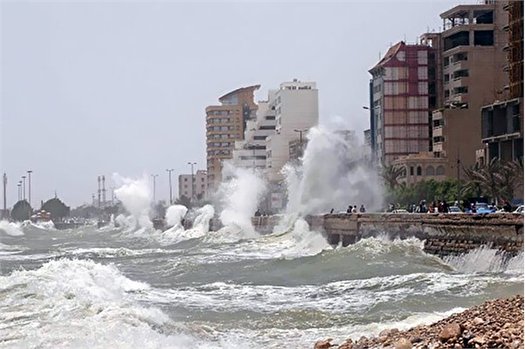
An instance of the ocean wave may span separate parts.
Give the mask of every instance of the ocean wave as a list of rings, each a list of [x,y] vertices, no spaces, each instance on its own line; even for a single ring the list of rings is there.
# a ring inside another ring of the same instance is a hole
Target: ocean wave
[[[24,235],[23,231],[21,229],[21,225],[20,223],[16,223],[10,222],[4,220],[0,220],[0,232],[2,232],[10,236],[17,236]]]

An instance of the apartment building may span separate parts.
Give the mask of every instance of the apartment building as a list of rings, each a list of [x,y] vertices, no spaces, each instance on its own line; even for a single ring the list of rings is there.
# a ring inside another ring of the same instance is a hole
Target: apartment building
[[[283,179],[281,172],[282,167],[290,160],[290,142],[296,140],[301,140],[305,137],[308,129],[317,125],[319,121],[318,98],[318,92],[315,82],[304,82],[294,79],[293,81],[281,83],[279,89],[269,92],[270,96],[268,105],[269,109],[275,112],[276,129],[274,133],[266,138],[266,148],[267,154],[265,174],[271,183],[280,183]]]
[[[523,159],[523,39],[523,1],[510,1],[503,5],[508,14],[508,24],[503,28],[507,35],[507,43],[503,49],[506,54],[507,62],[502,69],[508,74],[509,84],[500,88],[509,91],[509,99],[503,100],[497,100],[481,109],[482,133],[482,141],[485,147],[477,151],[477,159],[478,163],[484,163],[494,158],[509,160]]]
[[[206,109],[206,129],[207,151],[207,177],[208,192],[210,193],[216,190],[222,179],[221,175],[224,160],[232,159],[235,141],[243,140],[248,121],[255,118],[256,114],[257,106],[254,100],[254,93],[261,85],[252,85],[254,86],[243,87],[230,92],[219,98],[220,105],[208,106]]]
[[[273,95],[270,93],[267,101],[258,101],[258,108],[256,114],[256,118],[247,122],[244,136],[244,140],[235,142],[235,148],[233,151],[233,163],[235,167],[242,168],[264,169],[266,165],[267,154],[266,143],[266,138],[275,133],[276,124],[275,111],[268,106],[273,102]]]
[[[459,5],[441,14],[443,29],[438,56],[442,77],[440,87],[443,93],[443,105],[432,113],[432,150],[435,157],[446,159],[445,173],[446,177],[455,177],[462,173],[461,168],[473,165],[476,160],[476,150],[482,147],[480,113],[482,106],[492,103],[495,99],[504,100],[508,94],[503,87],[508,84],[508,77],[502,70],[506,62],[503,49],[507,42],[503,28],[508,24],[503,2],[488,1],[483,4]]]
[[[370,109],[371,116],[370,125],[370,140],[372,144],[373,157],[380,163],[389,165],[395,160],[404,156],[421,152],[428,152],[431,148],[430,120],[431,112],[437,104],[436,89],[436,51],[434,47],[424,44],[409,45],[402,41],[390,47],[385,55],[369,72],[372,76],[370,87],[371,102]]]
[[[193,176],[190,174],[183,174],[179,175],[178,180],[178,188],[179,198],[183,196],[189,199],[194,200],[201,200],[206,198],[207,184],[207,172],[204,170],[198,170]]]

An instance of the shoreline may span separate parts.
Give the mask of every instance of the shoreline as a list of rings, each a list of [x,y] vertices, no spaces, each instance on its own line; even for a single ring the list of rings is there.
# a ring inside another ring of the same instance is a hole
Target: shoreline
[[[336,344],[330,338],[318,341],[313,345],[314,349],[326,349],[330,348],[347,349],[381,348],[404,349],[423,349],[446,348],[456,349],[471,348],[501,348],[524,349],[524,298],[520,294],[510,298],[490,300],[478,305],[429,325],[419,325],[405,331],[400,331],[394,328],[382,331],[377,337],[362,337],[357,341],[348,338],[344,343]]]

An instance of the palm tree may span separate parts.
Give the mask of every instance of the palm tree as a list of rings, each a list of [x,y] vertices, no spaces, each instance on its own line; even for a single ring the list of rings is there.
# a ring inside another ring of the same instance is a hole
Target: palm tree
[[[404,174],[406,174],[406,169],[403,167],[401,167],[393,165],[383,165],[381,175],[386,184],[387,184],[388,188],[393,189],[399,185],[398,179]]]

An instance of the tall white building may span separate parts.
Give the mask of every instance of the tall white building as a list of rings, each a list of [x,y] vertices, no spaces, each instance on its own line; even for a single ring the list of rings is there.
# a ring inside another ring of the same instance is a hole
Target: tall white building
[[[290,142],[297,140],[305,136],[308,129],[317,125],[319,121],[318,100],[318,92],[315,82],[302,82],[295,79],[291,82],[283,82],[278,90],[274,90],[269,93],[268,109],[275,113],[275,120],[276,124],[275,133],[266,138],[266,168],[265,172],[269,181],[275,183],[282,181],[283,177],[280,172],[282,168],[290,159]]]
[[[259,101],[255,119],[247,120],[246,129],[244,135],[244,140],[235,142],[235,148],[233,151],[233,162],[236,167],[249,168],[257,168],[264,169],[266,165],[267,150],[266,149],[266,138],[275,133],[276,123],[275,111],[268,108],[272,97],[269,93],[269,101]]]

